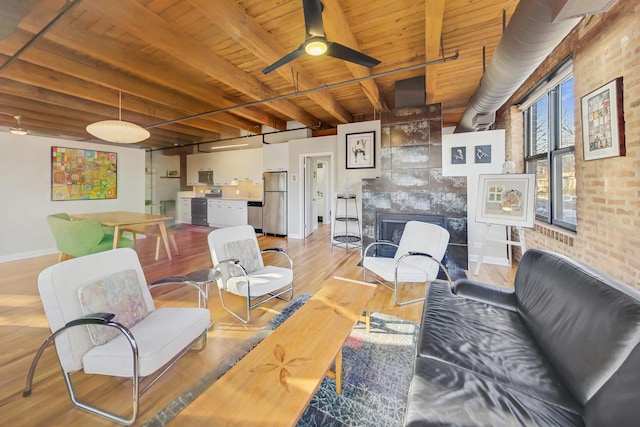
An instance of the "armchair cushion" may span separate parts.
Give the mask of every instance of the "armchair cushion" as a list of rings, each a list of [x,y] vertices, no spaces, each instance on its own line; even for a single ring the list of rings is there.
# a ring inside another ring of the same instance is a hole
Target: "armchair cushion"
[[[184,348],[200,333],[208,327],[210,319],[210,312],[204,308],[178,307],[162,307],[154,310],[143,321],[138,323],[130,329],[138,345],[139,353],[139,364],[140,376],[144,377],[153,373],[162,367]],[[83,355],[82,359],[84,372],[88,374],[96,373],[124,377],[131,377],[133,370],[133,363],[131,347],[124,336],[118,332],[118,336],[105,344],[93,347]]]
[[[250,277],[251,287],[251,296],[253,297],[268,294],[286,286],[293,281],[293,273],[291,269],[275,266],[267,265],[260,269],[253,272]],[[237,295],[248,296],[247,282],[244,276],[237,276],[228,278],[226,285],[227,291]]]
[[[385,280],[390,282],[394,282],[396,273],[396,266],[397,260],[393,258],[377,257],[365,257],[363,261],[364,268],[374,272]],[[409,260],[413,257],[407,257],[404,262],[402,262],[398,265],[397,276],[398,282],[424,282],[428,280],[427,275],[424,270],[416,267],[406,262],[406,260]]]
[[[252,273],[260,268],[260,263],[259,259],[261,255],[254,239],[244,239],[242,240],[226,242],[225,249],[226,254],[229,259],[238,259],[240,263],[248,273]]]
[[[148,315],[147,307],[139,286],[135,270],[124,270],[90,282],[79,288],[78,294],[84,315],[103,312],[115,314],[114,321],[118,322],[128,328],[132,327]],[[119,335],[119,331],[111,327],[99,325],[87,325],[92,343],[96,345],[102,345]]]

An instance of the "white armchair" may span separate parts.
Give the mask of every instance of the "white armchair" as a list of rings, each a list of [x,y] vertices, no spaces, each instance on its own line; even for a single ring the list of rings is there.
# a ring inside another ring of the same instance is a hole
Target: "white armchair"
[[[243,323],[250,322],[250,310],[274,298],[279,298],[289,301],[293,296],[293,262],[290,256],[280,248],[271,248],[260,251],[254,228],[249,225],[214,229],[208,236],[208,242],[213,265],[215,269],[220,271],[221,275],[217,282],[222,307]],[[245,297],[247,301],[246,308],[246,318],[229,309],[225,303],[224,296],[225,292]],[[271,265],[264,265],[262,254],[267,252],[274,252],[284,256],[289,267],[283,267]]]
[[[72,403],[80,408],[126,425],[133,424],[137,416],[140,396],[185,353],[201,340],[200,350],[205,347],[210,317],[208,308],[171,307],[155,308],[153,301],[148,287],[136,252],[128,247],[80,257],[51,266],[42,271],[38,278],[38,287],[44,310],[52,333],[38,350],[30,367],[23,396],[31,395],[33,378],[38,361],[46,348],[54,342],[65,381]],[[87,374],[97,374],[132,378],[132,414],[128,418],[80,401],[77,397],[72,384],[71,373],[81,371]],[[205,297],[204,292],[195,284],[184,282],[196,289],[201,297]]]
[[[364,252],[364,257],[362,261],[364,279],[367,280],[367,271],[373,273],[379,278],[378,282],[393,290],[395,302],[399,305],[403,305],[424,300],[424,297],[408,300],[398,300],[398,286],[403,283],[429,282],[434,281],[437,277],[439,269],[443,270],[449,282],[451,281],[448,271],[441,262],[445,254],[450,237],[449,231],[437,225],[419,221],[408,221],[405,226],[402,236],[398,244],[387,241],[378,241],[367,246]],[[371,250],[381,245],[385,245],[397,248],[394,258],[369,255]]]

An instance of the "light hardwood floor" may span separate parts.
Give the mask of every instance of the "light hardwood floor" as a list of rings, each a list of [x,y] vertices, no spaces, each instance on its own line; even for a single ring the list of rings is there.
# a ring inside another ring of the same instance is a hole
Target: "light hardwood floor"
[[[0,418],[4,426],[109,426],[113,423],[75,408],[69,401],[54,349],[48,349],[40,361],[35,378],[32,396],[25,398],[21,397],[27,371],[37,349],[50,333],[37,292],[37,276],[41,270],[57,261],[57,254],[0,264],[0,389]],[[209,344],[203,352],[188,354],[142,397],[136,426],[142,424],[190,386],[245,341],[289,303],[276,300],[252,311],[252,320],[247,326],[238,322],[222,309],[219,303],[216,290],[213,288],[209,307],[215,323],[209,334]],[[338,276],[362,280],[362,270],[358,265],[361,251],[330,248],[330,226],[321,226],[319,230],[303,241],[270,236],[259,236],[260,248],[283,247],[294,259],[294,273],[295,295],[314,294],[329,277]],[[155,239],[139,239],[135,248],[140,258],[148,282],[205,268],[212,268],[206,240],[208,228],[183,225],[175,235],[181,254],[169,262],[162,253],[159,261],[155,261]],[[79,374],[74,374],[78,395],[92,403],[100,403],[116,411],[120,408],[126,408],[131,397],[128,385],[123,385],[124,380]],[[391,291],[379,285],[379,289],[371,303],[371,310],[397,316],[412,321],[420,321],[422,302],[400,307],[393,302]],[[153,295],[157,305],[197,305],[197,297],[194,291],[186,291],[177,287],[168,287]],[[470,275],[473,279],[505,286],[512,286],[515,268],[483,265],[478,276]],[[231,299],[238,309],[244,305],[244,299]],[[422,292],[419,288],[409,292]]]

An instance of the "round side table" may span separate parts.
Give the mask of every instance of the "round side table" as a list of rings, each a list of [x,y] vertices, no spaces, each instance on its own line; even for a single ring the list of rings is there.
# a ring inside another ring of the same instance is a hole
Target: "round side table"
[[[205,295],[204,302],[204,307],[208,309],[209,292],[210,284],[220,278],[221,274],[218,270],[210,269],[205,269],[201,270],[197,270],[189,273],[185,276],[187,281],[194,283],[197,286],[203,291]],[[200,308],[202,305],[202,299],[200,293],[198,303]],[[213,325],[213,320],[212,318],[208,329],[211,329]]]

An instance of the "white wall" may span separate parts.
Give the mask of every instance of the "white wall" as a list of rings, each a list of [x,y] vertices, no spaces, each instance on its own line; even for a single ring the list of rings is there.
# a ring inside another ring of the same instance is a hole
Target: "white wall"
[[[55,242],[46,222],[46,215],[62,212],[75,213],[83,213],[120,210],[144,212],[145,188],[145,150],[121,146],[104,145],[28,135],[18,136],[0,131],[0,201],[0,262],[4,262],[57,252]],[[55,146],[116,152],[118,156],[118,176],[117,199],[107,200],[51,201],[51,146]]]
[[[336,169],[338,172],[337,179],[334,183],[334,189],[336,193],[344,193],[346,183],[351,185],[351,193],[355,193],[358,201],[360,216],[362,211],[362,179],[381,177],[380,161],[381,155],[381,122],[379,120],[347,124],[338,125],[337,130],[337,162]],[[367,132],[369,131],[375,131],[376,140],[375,147],[375,168],[369,169],[346,169],[346,135],[352,133]]]
[[[362,179],[380,177],[381,126],[380,120],[338,125],[337,130],[337,135],[296,140],[290,141],[289,146],[289,233],[289,238],[303,238],[304,234],[302,217],[303,213],[303,190],[302,186],[303,166],[303,157],[311,155],[321,156],[330,154],[333,161],[331,168],[331,181],[333,185],[325,199],[330,206],[332,211],[335,201],[335,195],[344,192],[346,183],[350,184],[350,192],[355,193],[357,197],[359,214],[362,215]],[[376,135],[375,155],[376,154],[375,168],[369,169],[346,169],[346,134],[364,132],[375,131]]]
[[[289,142],[288,207],[288,237],[301,239],[304,238],[303,222],[304,202],[304,190],[303,186],[304,180],[303,160],[305,156],[315,155],[322,156],[330,156],[333,160],[333,165],[330,165],[331,181],[335,183],[336,177],[336,140],[336,136],[321,137],[302,139]],[[332,194],[328,194],[326,197],[332,198]]]
[[[505,134],[504,130],[478,132],[453,134],[443,133],[442,155],[443,169],[443,176],[467,176],[467,216],[469,262],[474,262],[478,260],[484,235],[488,225],[475,221],[478,189],[478,178],[480,174],[500,174],[505,160]],[[489,242],[484,256],[483,263],[503,265],[508,265],[507,249],[506,244]],[[491,163],[476,163],[474,157],[474,150],[477,145],[491,145]],[[467,157],[465,164],[452,164],[451,160],[453,147],[465,147]],[[505,240],[506,236],[506,227],[497,225],[491,227],[489,239]]]

